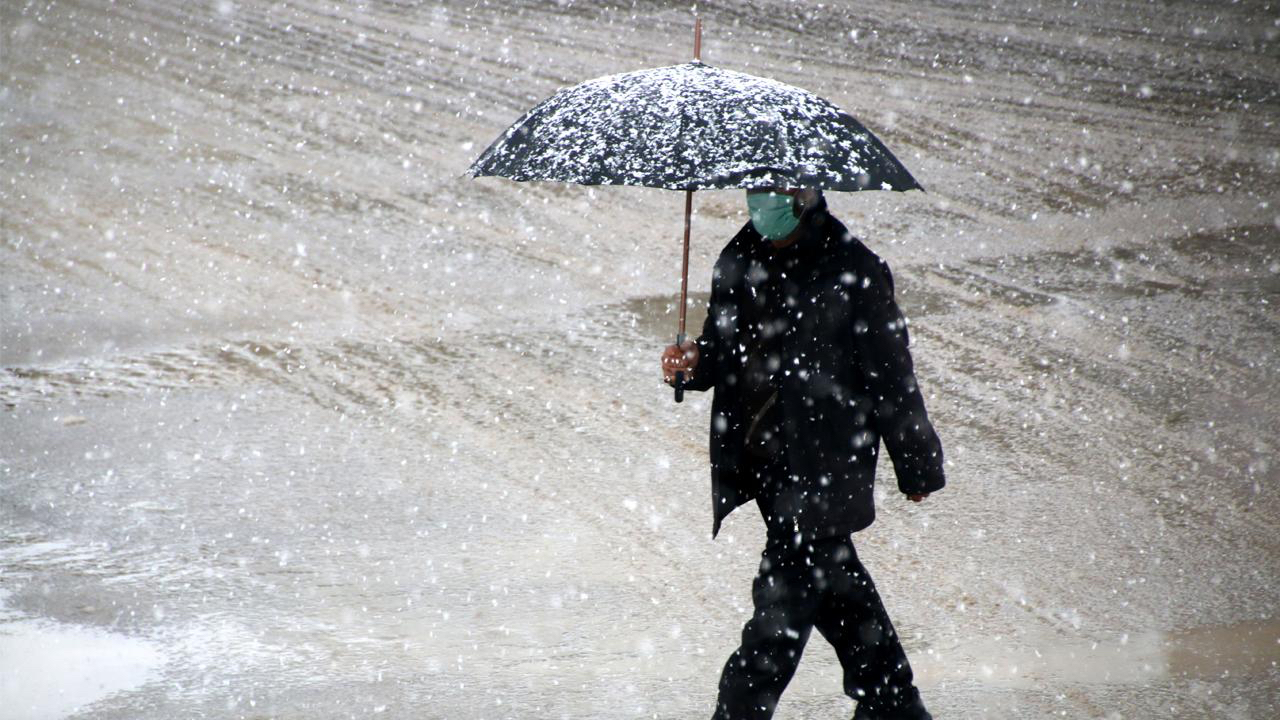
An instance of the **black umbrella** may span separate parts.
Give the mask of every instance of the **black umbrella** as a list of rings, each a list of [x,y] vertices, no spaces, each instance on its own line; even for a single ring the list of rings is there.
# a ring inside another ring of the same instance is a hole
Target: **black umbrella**
[[[468,169],[471,176],[498,176],[520,181],[547,180],[593,185],[634,185],[686,191],[683,261],[677,345],[685,340],[688,254],[693,190],[715,188],[811,187],[841,191],[923,189],[878,138],[834,104],[798,88],[761,77],[715,68],[700,61],[701,22],[695,21],[694,62],[602,77],[562,90],[533,108],[494,141]],[[683,373],[677,373],[675,400],[682,401]]]

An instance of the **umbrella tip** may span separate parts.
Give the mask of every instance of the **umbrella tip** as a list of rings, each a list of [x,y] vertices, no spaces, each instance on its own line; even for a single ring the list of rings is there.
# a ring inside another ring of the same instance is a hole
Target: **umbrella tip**
[[[700,16],[695,14],[694,43],[694,61],[701,63],[701,50],[702,22]]]

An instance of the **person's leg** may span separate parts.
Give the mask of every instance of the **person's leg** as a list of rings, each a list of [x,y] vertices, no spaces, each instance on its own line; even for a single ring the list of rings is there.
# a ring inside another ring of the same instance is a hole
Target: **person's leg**
[[[913,681],[913,674],[904,651],[870,576],[857,558],[851,539],[843,537],[822,543],[824,551],[815,557],[816,564],[823,569],[826,587],[816,611],[815,625],[823,636],[835,649],[843,670],[845,693],[858,702],[858,720],[930,720],[931,716],[926,710]]]
[[[811,630],[818,597],[810,581],[812,570],[803,550],[789,550],[778,544],[766,547],[752,590],[754,612],[743,628],[741,644],[725,664],[720,681],[717,705],[713,720],[766,720],[772,716],[781,695],[794,673]]]

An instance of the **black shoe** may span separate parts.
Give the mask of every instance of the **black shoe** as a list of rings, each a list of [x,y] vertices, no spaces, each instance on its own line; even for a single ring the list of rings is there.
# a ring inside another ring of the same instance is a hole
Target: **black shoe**
[[[887,710],[882,712],[873,712],[860,703],[855,711],[852,720],[933,720],[931,716],[918,696],[904,706]]]

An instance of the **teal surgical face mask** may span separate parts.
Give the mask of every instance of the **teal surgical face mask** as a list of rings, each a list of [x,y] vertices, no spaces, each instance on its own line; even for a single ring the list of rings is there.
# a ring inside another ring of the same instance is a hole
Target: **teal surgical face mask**
[[[770,240],[781,240],[789,236],[799,224],[799,219],[792,210],[792,196],[773,192],[764,193],[747,193],[747,203],[752,224],[758,233]]]

